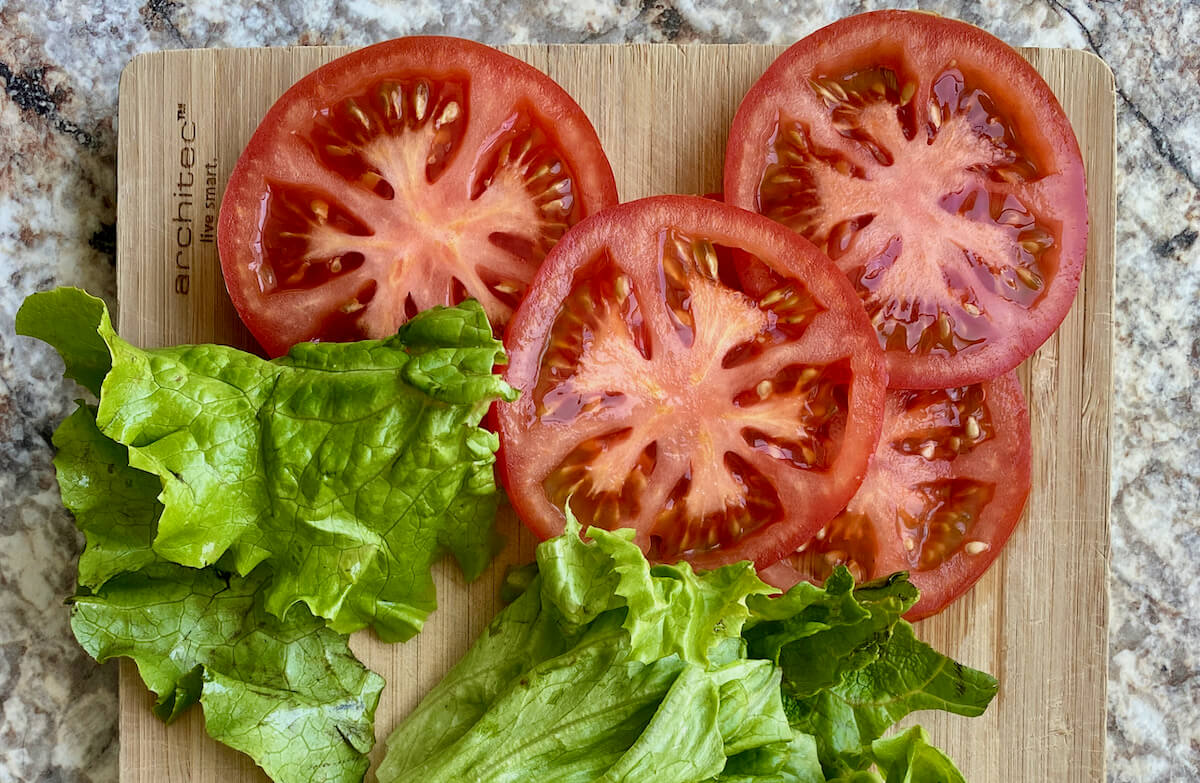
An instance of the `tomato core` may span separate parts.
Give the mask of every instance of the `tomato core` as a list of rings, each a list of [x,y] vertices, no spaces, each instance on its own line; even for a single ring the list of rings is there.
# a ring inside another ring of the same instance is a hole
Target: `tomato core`
[[[995,183],[1022,184],[1037,178],[1037,168],[1021,149],[1007,121],[984,90],[970,87],[960,70],[951,67],[934,80],[933,94],[920,121],[913,105],[916,81],[905,82],[891,69],[882,68],[812,81],[811,88],[827,108],[827,122],[870,154],[877,166],[859,164],[855,156],[815,145],[803,123],[783,118],[772,140],[757,198],[758,211],[805,235],[836,261],[844,259],[852,266],[846,270],[860,294],[885,347],[927,354],[951,355],[980,345],[997,331],[985,312],[990,295],[1029,309],[1036,304],[1054,270],[1048,250],[1054,245],[1053,234],[1039,223],[1018,194],[991,190]],[[947,270],[943,285],[930,287],[927,282],[941,276]],[[913,194],[944,194],[937,198],[913,199]],[[983,176],[988,182],[967,179],[967,172]]]
[[[380,81],[366,93],[317,110],[310,128],[296,130],[297,142],[309,145],[322,166],[342,179],[346,188],[340,194],[279,182],[269,184],[263,203],[253,265],[262,294],[330,286],[343,293],[336,311],[356,323],[362,334],[388,334],[415,313],[434,305],[456,303],[470,295],[480,299],[491,318],[502,319],[516,306],[536,266],[569,225],[581,217],[573,192],[573,173],[547,142],[544,132],[526,115],[515,113],[483,144],[480,163],[470,170],[467,182],[444,175],[461,142],[467,116],[465,84],[434,84],[420,79],[407,82]],[[376,213],[369,226],[354,216],[364,212]]]

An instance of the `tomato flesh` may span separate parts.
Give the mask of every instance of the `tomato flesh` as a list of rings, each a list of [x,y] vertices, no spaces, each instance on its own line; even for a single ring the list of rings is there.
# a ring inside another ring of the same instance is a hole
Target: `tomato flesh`
[[[888,11],[860,15],[835,23],[786,50],[747,95],[735,118],[726,160],[725,191],[728,202],[759,211],[807,237],[830,256],[854,283],[888,356],[891,384],[897,388],[939,388],[979,381],[1007,371],[1033,352],[1064,319],[1077,287],[1086,244],[1087,216],[1082,158],[1069,123],[1045,82],[1015,51],[980,30],[960,22],[912,12]]]
[[[762,573],[765,579],[785,589],[803,579],[821,583],[837,565],[846,565],[858,581],[907,570],[922,596],[907,618],[916,620],[936,613],[968,589],[996,559],[1020,518],[1030,487],[1030,434],[1027,408],[1016,373],[1010,372],[990,382],[945,390],[889,391],[882,433],[865,481],[844,510],[812,539]]]
[[[508,381],[524,393],[518,401],[498,408],[502,468],[513,505],[527,525],[546,538],[562,531],[566,503],[585,525],[634,528],[638,542],[656,561],[687,559],[703,567],[746,558],[771,563],[827,523],[859,485],[878,431],[885,378],[881,353],[851,287],[812,245],[760,216],[697,197],[672,196],[647,199],[607,210],[573,228],[550,253],[507,331]],[[730,247],[752,254],[779,274],[781,285],[759,297],[743,291],[727,257]]]
[[[300,340],[339,340],[386,336],[415,313],[432,306],[454,304],[469,296],[479,300],[498,329],[506,322],[544,256],[571,224],[616,201],[615,181],[594,132],[581,110],[557,85],[531,67],[488,47],[457,39],[409,38],[378,44],[335,61],[298,82],[272,107],[236,166],[222,204],[218,240],[228,290],[244,321],[269,354],[279,354]]]

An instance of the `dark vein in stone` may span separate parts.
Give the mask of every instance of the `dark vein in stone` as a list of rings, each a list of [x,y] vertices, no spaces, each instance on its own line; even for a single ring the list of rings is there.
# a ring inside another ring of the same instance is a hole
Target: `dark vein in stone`
[[[115,264],[116,248],[116,231],[115,223],[109,222],[102,222],[99,229],[94,232],[87,242],[90,247],[106,256],[110,264]]]
[[[148,30],[168,33],[179,45],[186,45],[183,36],[172,18],[173,11],[181,7],[181,3],[170,0],[149,0],[141,7],[140,11],[144,24]]]
[[[1194,189],[1200,190],[1200,179],[1188,169],[1182,157],[1176,152],[1167,136],[1154,122],[1149,119],[1141,109],[1129,96],[1119,82],[1114,78],[1116,93],[1138,121],[1149,130],[1153,144],[1159,153],[1175,171],[1191,184]],[[1073,20],[1083,33],[1089,49],[1103,59],[1103,55],[1092,30],[1087,27],[1078,16],[1060,0],[1047,0],[1048,5],[1064,13]]]
[[[18,74],[6,63],[0,61],[0,78],[4,83],[4,90],[11,100],[21,109],[46,119],[56,130],[71,137],[84,146],[90,148],[98,148],[99,142],[95,136],[61,115],[59,109],[59,103],[67,97],[60,87],[52,93],[46,88],[44,81],[46,68],[42,66],[27,69]]]
[[[1169,238],[1159,240],[1154,243],[1153,248],[1154,253],[1161,257],[1168,257],[1191,249],[1198,237],[1198,233],[1195,229],[1185,228]]]

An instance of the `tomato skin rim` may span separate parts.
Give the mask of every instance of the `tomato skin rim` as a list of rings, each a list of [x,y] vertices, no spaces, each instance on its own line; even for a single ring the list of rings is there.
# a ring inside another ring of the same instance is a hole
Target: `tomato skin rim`
[[[842,312],[870,335],[869,322],[850,283],[815,246],[802,237],[761,215],[697,196],[663,195],[627,202],[592,215],[571,228],[549,254],[531,283],[528,294],[507,325],[504,341],[509,360],[505,379],[523,394],[515,403],[496,404],[496,422],[500,443],[497,459],[497,474],[523,524],[544,540],[562,532],[562,510],[549,522],[544,507],[550,505],[539,485],[533,490],[517,478],[513,445],[522,429],[520,408],[529,395],[524,391],[537,376],[545,340],[558,315],[558,307],[572,287],[573,262],[589,258],[608,243],[593,243],[594,237],[628,237],[628,223],[644,211],[656,210],[667,218],[656,225],[694,232],[718,242],[736,244],[734,227],[752,226],[755,235],[743,245],[759,251],[765,248],[776,251],[775,260],[781,267],[791,266],[794,276],[809,283],[801,272],[819,264],[827,284],[847,306]],[[860,399],[858,410],[872,412],[867,422],[861,412],[853,419],[861,431],[858,437],[845,436],[838,451],[847,500],[862,482],[882,424],[882,405],[887,383],[883,353],[872,336],[851,358],[854,375],[850,394]],[[700,569],[749,559],[762,568],[792,551],[836,515],[843,502],[825,516],[789,531],[779,522],[746,536],[733,551],[717,550],[690,555],[686,559]],[[678,217],[699,211],[714,218],[701,229]],[[801,264],[792,255],[808,259]]]
[[[1028,500],[1032,486],[1032,439],[1030,413],[1025,394],[1016,372],[1011,371],[984,383],[991,410],[1004,412],[1008,427],[1003,434],[1004,442],[996,445],[1004,450],[1011,469],[996,484],[996,493],[985,513],[988,522],[1000,521],[986,529],[973,530],[972,538],[987,544],[987,548],[976,554],[968,554],[961,548],[935,569],[924,571],[909,570],[909,579],[920,591],[920,601],[904,615],[906,620],[913,622],[937,615],[970,591],[1001,555],[1013,534],[1026,518]],[[759,575],[767,582],[783,590],[788,589],[803,578],[787,561],[781,561],[763,570]],[[886,574],[876,573],[867,578],[877,578]],[[892,389],[889,394],[903,391]]]
[[[250,246],[258,235],[257,223],[265,177],[272,174],[276,140],[298,126],[296,120],[349,95],[366,80],[374,81],[408,73],[462,74],[473,80],[488,68],[489,79],[530,91],[528,95],[514,92],[514,108],[526,97],[538,98],[532,104],[547,121],[544,129],[565,153],[586,152],[578,158],[570,158],[580,186],[575,192],[585,216],[618,202],[615,177],[597,133],[584,111],[563,87],[537,68],[496,48],[454,36],[418,35],[398,38],[360,48],[339,57],[299,78],[276,99],[263,117],[235,163],[221,198],[217,223],[217,246],[225,288],[241,320],[268,356],[283,356],[292,344],[275,336],[272,325],[255,318],[258,308],[271,306],[258,287],[256,275],[249,265]]]
[[[1032,438],[1029,406],[1024,392],[1015,372],[1011,370],[989,382],[989,396],[994,402],[997,397],[1004,408],[1015,413],[1012,424],[1016,432],[1015,452],[1012,461],[1012,472],[1005,481],[998,482],[998,492],[1003,494],[1003,500],[1014,505],[1017,510],[1006,519],[1007,524],[1000,527],[987,540],[988,548],[979,554],[969,555],[962,551],[956,553],[943,567],[949,567],[949,572],[944,574],[939,568],[937,581],[926,580],[921,572],[913,574],[914,582],[921,591],[920,601],[904,616],[911,622],[938,614],[960,597],[968,593],[1000,556],[1011,537],[1026,515],[1028,498],[1032,488]],[[996,496],[992,502],[996,503],[1002,499]]]
[[[1009,108],[1024,132],[1036,127],[1038,135],[1024,133],[1026,140],[1060,165],[1053,175],[1065,181],[1058,215],[1066,216],[1057,239],[1060,243],[1057,269],[1048,294],[1023,318],[1013,319],[1013,337],[1002,347],[993,342],[982,349],[948,356],[887,353],[891,389],[936,389],[967,385],[994,378],[1013,369],[1049,340],[1070,312],[1078,292],[1086,256],[1089,221],[1086,176],[1078,140],[1062,106],[1042,76],[1018,51],[980,27],[927,12],[879,9],[838,20],[797,41],[772,62],[743,98],[732,122],[724,166],[723,191],[727,202],[748,209],[757,210],[759,181],[765,168],[762,152],[778,118],[779,107],[788,104],[787,93],[803,83],[821,65],[840,58],[846,59],[875,42],[899,42],[910,45],[906,51],[917,61],[953,60],[956,52],[961,57],[978,55],[981,66],[997,71],[997,80],[1007,79],[1022,98]],[[915,102],[928,96],[928,86],[921,84]]]

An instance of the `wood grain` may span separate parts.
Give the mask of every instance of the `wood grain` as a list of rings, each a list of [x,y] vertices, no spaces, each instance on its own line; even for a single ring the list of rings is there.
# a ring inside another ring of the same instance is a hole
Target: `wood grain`
[[[1089,178],[1091,237],[1085,274],[1075,306],[1059,331],[1020,371],[1029,394],[1035,444],[1034,487],[1024,520],[1002,557],[967,597],[917,628],[920,636],[956,658],[1000,677],[1000,695],[984,717],[971,720],[941,715],[916,716],[973,781],[1098,781],[1104,778],[1113,223],[1113,80],[1103,61],[1081,51],[1025,49],[1023,53],[1047,79],[1071,118],[1082,146]],[[205,219],[214,220],[226,179],[237,156],[270,103],[294,80],[345,51],[336,47],[166,52],[138,56],[125,70],[120,88],[118,266],[120,332],[142,346],[212,341],[252,347],[223,289],[215,244],[204,240]],[[669,192],[702,193],[719,190],[726,130],[742,94],[782,48],[760,45],[509,46],[507,50],[548,73],[576,97],[593,122],[613,163],[622,199]],[[389,681],[376,716],[381,739],[462,653],[500,607],[496,588],[508,563],[529,560],[534,540],[510,518],[504,520],[511,544],[494,568],[473,585],[465,585],[453,567],[438,567],[439,609],[415,641],[390,647],[360,633],[351,642],[362,658]],[[126,783],[238,783],[265,779],[250,760],[207,739],[199,709],[167,729],[150,715],[151,697],[127,662],[121,680],[121,779]]]

